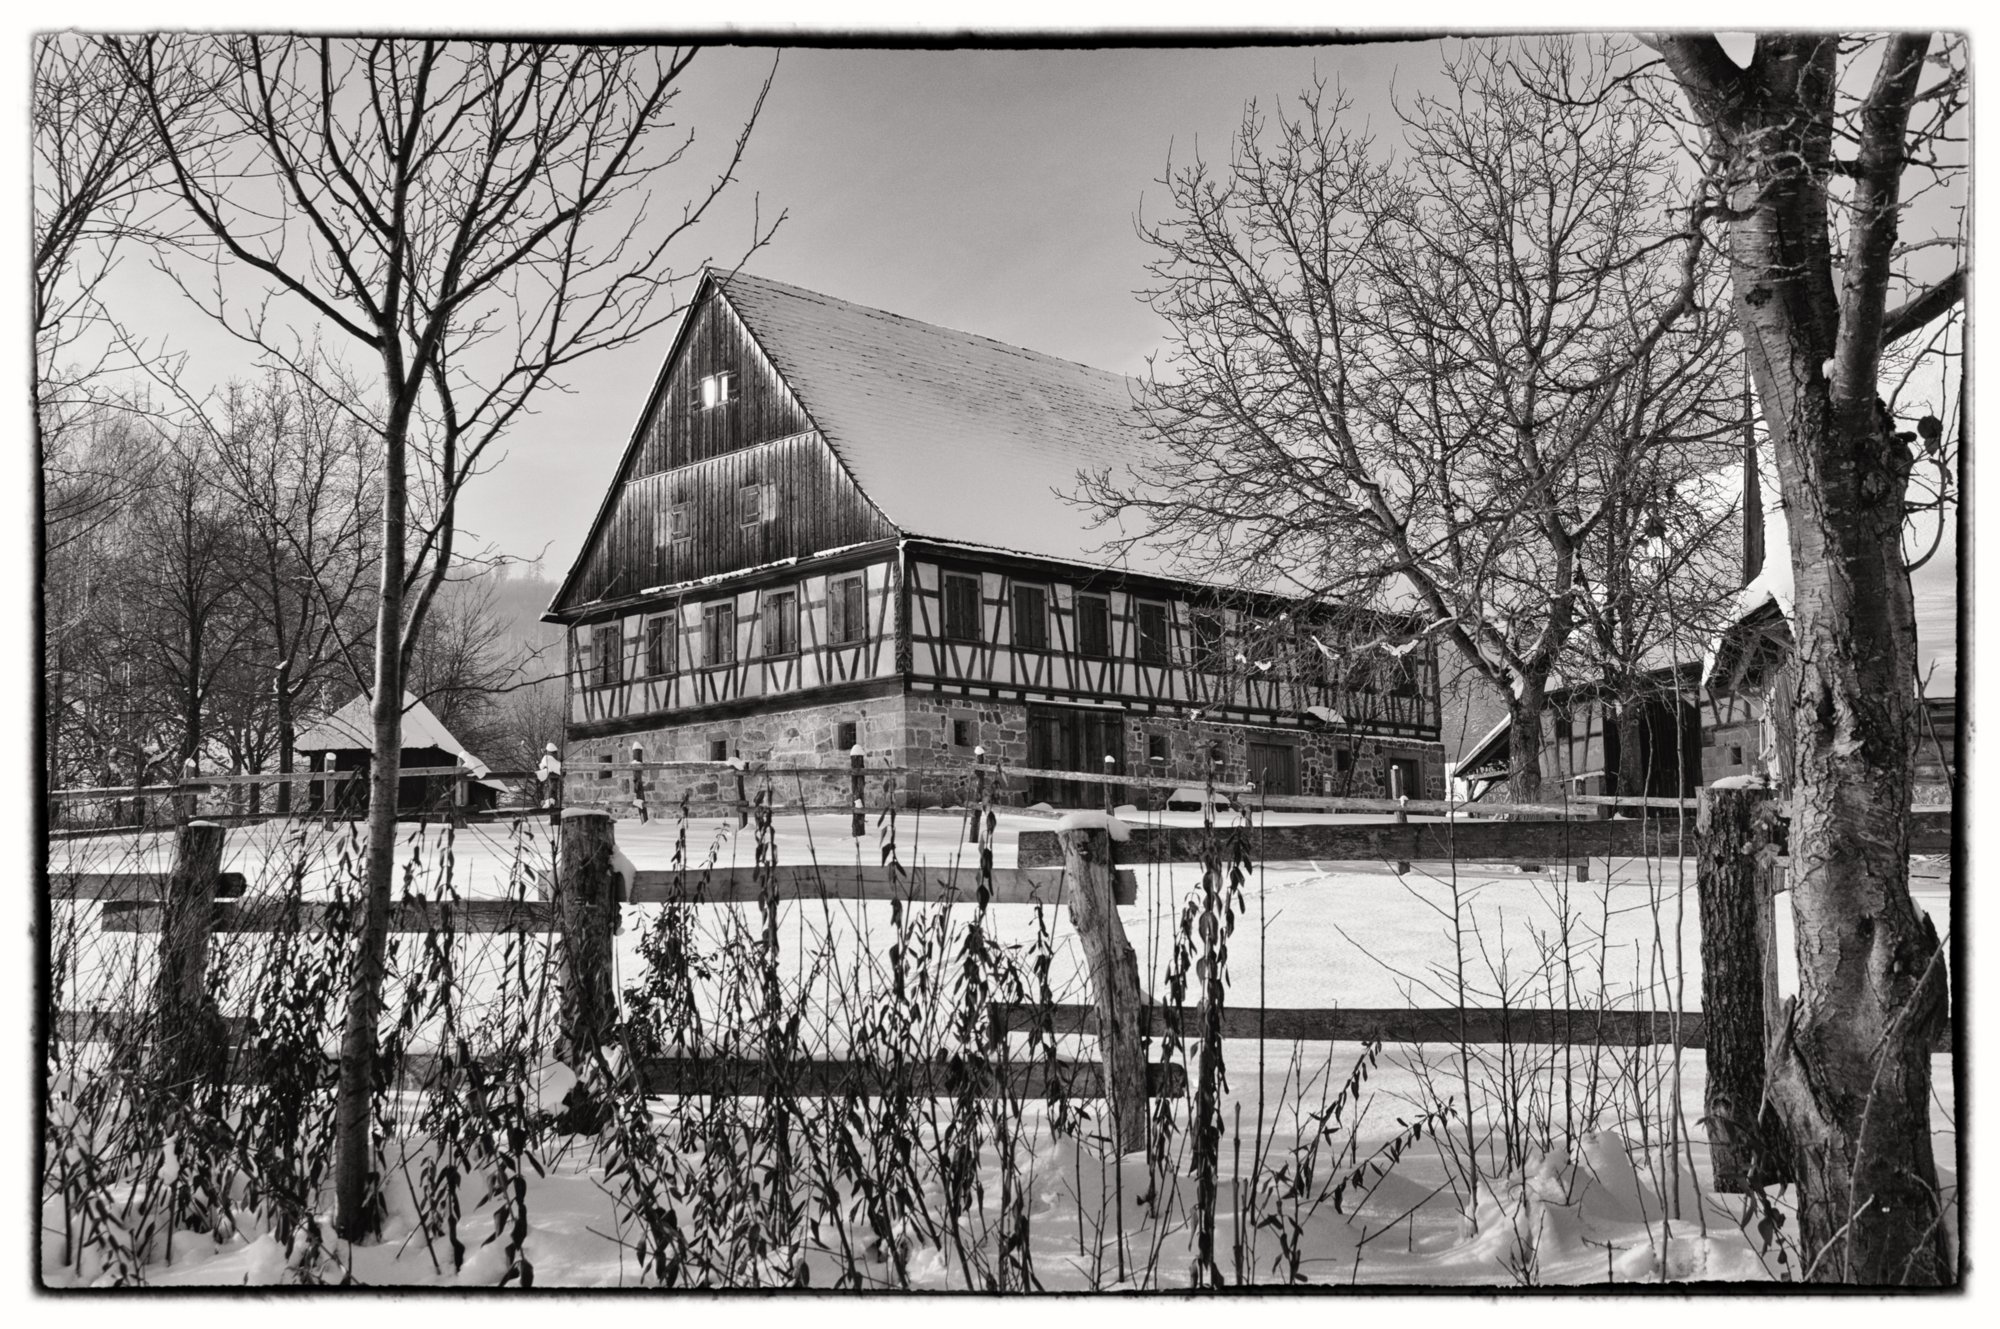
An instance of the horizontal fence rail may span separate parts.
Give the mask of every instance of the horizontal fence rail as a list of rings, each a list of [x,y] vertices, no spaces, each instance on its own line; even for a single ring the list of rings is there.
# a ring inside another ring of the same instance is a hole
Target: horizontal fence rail
[[[1679,1047],[1704,1047],[1705,1025],[1702,1013],[1605,1008],[1388,1007],[1296,1008],[1225,1007],[1219,1015],[1223,1038],[1285,1042],[1359,1042],[1377,1038],[1386,1043],[1495,1045],[1522,1044],[1645,1046],[1674,1044],[1677,1018]],[[1009,1034],[1041,1028],[1056,1034],[1096,1034],[1095,1007],[1067,1002],[1046,1007],[1019,1003],[994,1005],[996,1027]],[[1140,1013],[1141,1034],[1157,1038],[1167,1033],[1169,1008],[1148,1005]],[[1180,1026],[1185,1037],[1198,1037],[1202,1012],[1196,1007],[1183,1007]],[[1948,1028],[1939,1035],[1937,1051],[1950,1051],[1952,1037]]]
[[[50,899],[146,902],[157,902],[163,899],[170,874],[139,872],[72,872],[52,871],[47,878]],[[247,888],[245,873],[224,871],[216,876],[214,895],[219,898],[243,896]]]
[[[1663,830],[1660,824],[1638,820],[1558,822],[1530,821],[1513,822],[1219,826],[1214,830],[1226,847],[1239,846],[1254,861],[1308,861],[1393,862],[1435,861],[1548,863],[1600,857],[1694,857],[1698,839],[1691,822],[1684,832]],[[1133,827],[1129,839],[1115,847],[1120,862],[1193,862],[1202,859],[1208,833],[1201,827]],[[1953,839],[1948,811],[1928,809],[1912,812],[1911,854],[1949,853]],[[1025,829],[1019,835],[1017,861],[1021,866],[1049,866],[1063,861],[1055,833]]]

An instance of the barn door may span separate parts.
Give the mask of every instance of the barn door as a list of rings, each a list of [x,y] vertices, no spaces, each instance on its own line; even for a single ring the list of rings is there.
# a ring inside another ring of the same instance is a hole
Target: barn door
[[[1103,758],[1108,754],[1116,759],[1109,769],[1123,770],[1124,718],[1122,711],[1029,704],[1028,711],[1028,764],[1031,768],[1099,773],[1107,771]],[[1106,785],[1037,777],[1030,782],[1029,800],[1059,807],[1094,808],[1104,806]],[[1127,800],[1122,786],[1110,790],[1113,804]]]
[[[1291,796],[1299,793],[1296,750],[1292,745],[1251,741],[1247,744],[1248,776],[1260,794]]]

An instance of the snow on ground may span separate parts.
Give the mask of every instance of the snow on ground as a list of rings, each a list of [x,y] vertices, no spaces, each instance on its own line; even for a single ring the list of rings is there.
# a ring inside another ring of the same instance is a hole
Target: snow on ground
[[[1699,935],[1691,860],[1597,860],[1588,881],[1483,865],[1425,865],[1399,878],[1388,864],[1267,863],[1249,880],[1228,966],[1233,1004],[1284,1007],[1446,1005],[1455,1000],[1453,902],[1456,894],[1469,1004],[1496,1004],[1503,985],[1517,1005],[1700,1006]],[[1328,1205],[1302,1218],[1299,1274],[1310,1281],[1449,1285],[1764,1278],[1773,1270],[1742,1226],[1742,1199],[1707,1194],[1701,1053],[1613,1049],[1576,1157],[1536,1155],[1497,1176],[1486,1174],[1469,1213],[1459,1146],[1426,1139],[1336,1214]],[[1030,1248],[1043,1287],[1185,1286],[1193,1183],[1181,1167],[1165,1234],[1128,1238],[1120,1277],[1117,1213],[1150,1188],[1141,1162],[1113,1166],[1094,1150],[1054,1138],[1035,1103],[1024,1118]],[[528,1183],[528,1255],[540,1286],[614,1286],[638,1281],[630,1251],[609,1237],[620,1221],[583,1140],[569,1139]],[[1241,1151],[1224,1155],[1217,1226],[1227,1273],[1257,1140],[1277,1164],[1302,1140],[1299,1092],[1286,1078],[1291,1046],[1229,1040],[1224,1120]],[[397,859],[409,885],[435,896],[445,872],[466,897],[536,893],[522,866],[546,868],[552,855],[546,822],[403,830]],[[322,894],[358,853],[355,828],[274,824],[230,829],[225,868],[247,873],[252,893],[274,890],[303,857],[309,894]],[[471,1248],[464,1270],[439,1269],[410,1212],[395,1213],[383,1242],[335,1253],[364,1284],[494,1284],[498,1247],[476,1245],[494,1222],[482,1209],[464,1221]],[[95,932],[96,905],[58,905],[77,930],[65,1006],[119,1005],[150,981],[151,936]],[[1461,1089],[1445,1049],[1388,1048],[1367,1086],[1362,1155],[1388,1139],[1405,1119]],[[224,1241],[180,1233],[146,1273],[152,1285],[269,1284],[289,1277],[282,1248],[268,1235]],[[787,903],[781,925],[789,961],[806,953],[879,956],[892,927],[886,902]],[[1150,989],[1160,991],[1181,904],[1199,876],[1188,866],[1139,865],[1139,901],[1120,910]],[[780,863],[879,864],[878,831],[856,840],[845,816],[775,819]],[[169,836],[60,842],[52,847],[51,871],[165,870]],[[959,814],[899,815],[898,860],[925,870],[972,864]],[[710,817],[687,827],[689,859],[747,868],[755,859],[752,832]],[[678,829],[673,822],[617,822],[619,850],[641,868],[667,868]],[[1080,954],[1064,910],[1049,911],[1057,947],[1051,980],[1060,1000],[1087,1001]],[[1945,1186],[1954,1185],[1950,1060],[1934,1058],[1938,1163]],[[966,1279],[940,1249],[913,1249],[907,1275],[918,1288],[963,1288]],[[637,980],[647,906],[628,907],[618,943],[619,985]],[[1505,1093],[1493,1060],[1473,1074],[1482,1152],[1493,1153],[1491,1105]],[[1031,906],[993,906],[989,923],[999,943],[1027,947],[1036,926]],[[1272,1229],[1247,1228],[1247,1277],[1274,1280],[1280,1253]],[[1000,813],[995,865],[1013,866],[1016,833],[1051,828],[1051,819]],[[1684,1142],[1673,1178],[1659,1135],[1677,1073]],[[1308,1070],[1323,1063],[1337,1086],[1361,1049],[1339,1044],[1301,1050]],[[1945,883],[1929,868],[1912,884],[1943,932],[1948,916]],[[821,1004],[816,1055],[838,1055],[837,998]],[[842,1266],[829,1248],[806,1258],[813,1284],[824,1287]],[[217,938],[218,963],[254,953],[259,937]],[[45,1249],[44,1276],[55,1283],[76,1276]],[[1559,965],[1565,916],[1576,959],[1568,974]],[[1148,814],[1145,821],[1199,824],[1199,814]],[[477,1001],[482,968],[467,964],[468,1001]],[[1066,1054],[1092,1056],[1091,1039],[1064,1039]],[[1329,818],[1271,814],[1271,824]]]

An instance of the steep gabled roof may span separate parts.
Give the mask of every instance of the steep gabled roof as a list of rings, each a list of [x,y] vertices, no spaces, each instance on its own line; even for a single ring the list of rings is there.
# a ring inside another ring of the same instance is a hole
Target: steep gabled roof
[[[1120,468],[1145,456],[1146,443],[1133,412],[1133,381],[1122,376],[739,272],[717,280],[729,302],[864,493],[903,534],[1171,576],[1160,556],[1142,547],[1123,557],[1099,548],[1123,532],[1111,525],[1092,529],[1090,512],[1058,496],[1075,492],[1079,469]]]
[[[362,693],[328,717],[299,735],[293,749],[303,752],[373,748],[373,726],[370,697]],[[402,745],[405,749],[435,747],[456,755],[467,751],[426,705],[406,692],[402,725]]]

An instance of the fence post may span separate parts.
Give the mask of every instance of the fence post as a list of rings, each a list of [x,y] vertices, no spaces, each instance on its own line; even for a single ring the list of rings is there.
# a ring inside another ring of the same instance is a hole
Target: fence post
[[[1406,825],[1408,821],[1407,805],[1408,797],[1404,789],[1403,770],[1401,766],[1393,764],[1389,768],[1391,797],[1396,800],[1398,805],[1393,817],[1396,825]],[[1411,870],[1412,864],[1407,860],[1398,860],[1395,866],[1396,875],[1405,875]]]
[[[864,809],[865,788],[864,765],[864,752],[858,742],[850,749],[850,765],[851,769],[850,788],[853,809],[851,825],[851,835],[858,839],[866,835],[866,819]]]
[[[205,1061],[224,1050],[206,986],[206,969],[213,922],[215,895],[226,833],[220,824],[193,819],[178,827],[175,840],[175,860],[163,892],[155,1008],[159,1073],[171,1092],[184,1098],[200,1074]]]
[[[1060,831],[1069,885],[1069,909],[1088,961],[1096,1008],[1098,1037],[1103,1067],[1103,1091],[1110,1108],[1115,1153],[1125,1154],[1145,1147],[1148,1125],[1146,1067],[1140,1038],[1139,1015],[1142,1005],[1136,956],[1126,936],[1115,904],[1115,884],[1109,832],[1101,827]]]
[[[984,751],[983,746],[975,746],[974,758],[975,790],[967,810],[967,829],[966,842],[976,844],[980,842],[982,814],[986,799],[986,769],[977,763],[983,762]]]
[[[597,1048],[607,1040],[618,1014],[612,978],[613,932],[619,907],[612,861],[614,841],[610,812],[596,808],[575,808],[562,812],[560,859],[555,891],[555,911],[562,930],[558,1057],[580,1073]]]
[[[1701,930],[1702,993],[1707,1077],[1705,1103],[1715,1191],[1734,1194],[1791,1180],[1791,1143],[1775,1113],[1764,1108],[1767,982],[1775,979],[1775,946],[1771,900],[1776,846],[1771,841],[1776,801],[1766,788],[1702,788],[1697,825],[1697,891]]]

